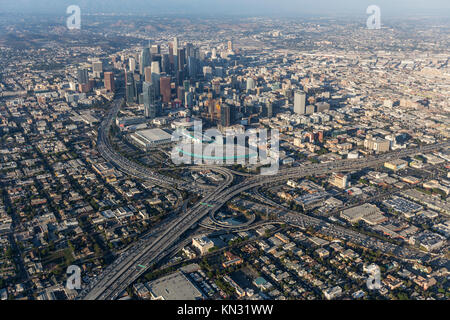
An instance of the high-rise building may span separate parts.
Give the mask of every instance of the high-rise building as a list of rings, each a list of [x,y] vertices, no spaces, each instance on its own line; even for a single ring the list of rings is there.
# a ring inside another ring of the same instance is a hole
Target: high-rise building
[[[170,72],[170,59],[169,54],[164,54],[162,55],[161,64],[161,68],[163,73],[169,74]]]
[[[160,45],[152,45],[150,51],[152,56],[155,55],[157,55],[161,53]]]
[[[216,112],[216,104],[215,100],[212,99],[212,93],[211,95],[207,97],[211,100],[208,101],[208,112],[211,117],[212,119],[213,117]]]
[[[146,118],[152,119],[156,117],[156,92],[155,87],[152,83],[146,82],[144,82],[143,87],[143,96],[144,110],[144,114]]]
[[[177,89],[177,99],[181,101],[183,101],[185,97],[185,91],[183,87],[181,86],[180,85]]]
[[[178,69],[178,41],[177,37],[175,37],[172,44],[173,57],[174,71],[176,72]]]
[[[223,77],[224,75],[224,68],[222,67],[217,66],[216,68],[215,66],[214,74],[215,72],[215,76],[219,77]]]
[[[180,71],[184,70],[186,63],[186,49],[182,48],[181,48],[179,49],[178,50],[178,55],[177,53],[178,61],[178,70]]]
[[[194,57],[198,60],[204,60],[204,53],[203,55],[200,49],[201,48],[196,47],[194,49]]]
[[[224,104],[220,107],[220,123],[222,127],[227,127],[231,126],[232,122],[232,109],[230,105]]]
[[[233,75],[232,77],[231,75],[231,88],[234,89],[239,90],[240,88],[240,83],[237,79],[237,77]]]
[[[306,95],[304,92],[300,91],[296,91],[294,97],[294,112],[297,114],[305,114],[306,112]]]
[[[390,150],[390,141],[382,138],[367,136],[364,142],[364,147],[367,149],[373,150],[377,152],[386,152]]]
[[[190,78],[195,79],[197,75],[199,67],[197,66],[199,65],[198,61],[195,57],[191,56],[189,57],[188,58],[188,73]]]
[[[136,74],[137,78],[134,79],[135,89],[135,98],[136,102],[137,102],[140,95],[142,94],[143,90],[143,82],[140,78],[139,75]]]
[[[185,92],[185,99],[184,103],[186,108],[189,108],[193,106],[193,104],[194,94],[191,92]]]
[[[136,102],[137,95],[136,90],[134,78],[134,74],[132,72],[128,72],[126,73],[125,82],[126,96],[126,100],[128,103],[132,103]]]
[[[162,102],[166,104],[170,102],[171,100],[171,78],[167,76],[164,76],[160,78],[160,93],[162,97]]]
[[[130,57],[129,60],[129,70],[130,72],[134,72],[136,69],[136,59],[132,57]]]
[[[127,85],[126,83],[126,89],[125,87],[126,93],[126,99],[127,103],[134,103],[135,101],[134,87],[132,83],[128,83]]]
[[[263,116],[270,118],[274,117],[273,116],[273,103],[269,100],[268,100],[264,103],[263,108]]]
[[[228,43],[228,51],[231,51],[229,52],[233,51],[233,45],[231,40],[229,40]]]
[[[175,59],[173,49],[173,42],[169,42],[169,58],[170,72],[171,72],[175,70],[175,65],[174,61]]]
[[[186,43],[186,59],[187,59],[192,56],[194,56],[194,45],[193,47],[192,43]]]
[[[185,92],[189,92],[190,86],[190,81],[188,80],[184,80],[183,83],[183,85]]]
[[[151,82],[151,75],[152,73],[150,65],[149,67],[145,67],[144,74],[144,78],[146,82]]]
[[[152,61],[151,66],[151,71],[153,75],[153,73],[160,74],[161,72],[161,70],[159,61]]]
[[[208,66],[204,66],[203,69],[203,74],[206,79],[208,79],[212,77],[212,67]]]
[[[161,67],[162,57],[160,54],[155,54],[151,56],[151,62],[157,61]]]
[[[247,79],[246,88],[247,90],[251,90],[255,89],[256,86],[255,83],[254,79],[250,77],[250,78]]]
[[[84,68],[79,68],[77,71],[77,79],[80,85],[81,84],[87,84],[89,83],[89,79],[88,70]]]
[[[101,78],[101,74],[103,71],[103,63],[100,61],[93,61],[92,63],[92,67],[93,73],[95,78]]]
[[[105,72],[104,75],[104,81],[106,90],[110,92],[114,92],[115,90],[114,76],[113,72]]]
[[[339,188],[344,189],[348,187],[348,176],[344,174],[340,173],[333,173],[332,177],[330,181],[331,184]]]
[[[185,72],[181,70],[178,70],[176,73],[176,85],[178,86],[182,86],[183,80],[185,80]]]
[[[90,87],[89,84],[81,84],[81,83],[78,85],[78,89],[80,93],[87,93],[90,91]]]
[[[315,106],[313,105],[307,105],[305,109],[305,114],[310,115],[314,114],[315,110]]]
[[[211,83],[212,87],[213,93],[217,95],[220,95],[221,90],[221,86],[220,79],[213,79]]]
[[[144,76],[145,68],[151,65],[151,58],[150,49],[147,47],[142,49],[140,57],[140,74]]]
[[[151,65],[151,82],[154,84],[157,96],[159,96],[160,88],[160,78],[161,76],[160,65],[158,61],[153,61]]]

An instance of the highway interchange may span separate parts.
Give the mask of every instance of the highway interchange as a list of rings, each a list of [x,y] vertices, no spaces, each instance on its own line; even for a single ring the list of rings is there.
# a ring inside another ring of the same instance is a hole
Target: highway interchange
[[[156,173],[150,169],[137,164],[116,153],[112,148],[108,139],[109,129],[124,100],[116,100],[108,114],[100,126],[98,134],[97,146],[100,153],[107,161],[123,172],[136,178],[152,182],[175,192],[182,203],[182,199],[179,189],[183,189],[203,195],[202,200],[190,208],[182,210],[179,215],[173,214],[171,218],[166,220],[157,228],[126,250],[92,282],[79,293],[78,299],[93,300],[106,300],[117,299],[124,290],[150,268],[169,255],[174,247],[181,242],[188,231],[197,227],[201,220],[210,214],[211,218],[225,203],[243,192],[268,184],[293,178],[299,178],[314,175],[320,175],[338,172],[352,171],[382,164],[386,161],[449,147],[449,142],[432,145],[428,145],[412,149],[406,149],[381,155],[351,160],[341,160],[330,163],[309,164],[281,170],[274,176],[254,176],[245,178],[242,182],[233,185],[234,174],[225,168],[221,167],[213,167],[214,171],[223,175],[225,179],[215,189],[206,191],[183,180],[178,180]],[[384,252],[407,258],[417,258],[422,253],[413,251],[409,248],[396,246],[345,228],[331,224],[320,219],[297,213],[289,212],[280,218],[283,222],[305,228],[309,226],[319,227],[323,233],[341,239],[349,240],[362,245],[379,249]],[[247,228],[249,226],[238,226],[236,230]]]

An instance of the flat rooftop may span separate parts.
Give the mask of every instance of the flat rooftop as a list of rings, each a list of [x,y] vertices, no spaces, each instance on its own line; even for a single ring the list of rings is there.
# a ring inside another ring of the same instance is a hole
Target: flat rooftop
[[[149,129],[138,131],[135,134],[143,138],[147,141],[151,143],[156,142],[167,140],[171,140],[171,135],[163,130],[158,128],[154,128],[156,129]]]
[[[151,294],[153,299],[166,300],[200,300],[205,298],[204,294],[195,286],[191,280],[189,280],[183,272],[179,271],[146,284]]]

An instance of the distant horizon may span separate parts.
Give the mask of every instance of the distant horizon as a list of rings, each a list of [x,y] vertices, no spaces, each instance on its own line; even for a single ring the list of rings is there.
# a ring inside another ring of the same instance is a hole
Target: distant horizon
[[[65,14],[66,8],[70,5],[79,5],[83,14],[130,14],[151,15],[155,16],[166,15],[208,16],[225,16],[250,17],[254,16],[291,17],[330,17],[361,16],[366,15],[366,8],[370,5],[379,5],[382,15],[389,17],[402,18],[431,16],[450,17],[450,1],[446,0],[399,0],[394,1],[384,0],[344,0],[340,1],[326,0],[222,0],[128,0],[98,0],[94,1],[84,0],[0,0],[1,13],[32,14]]]

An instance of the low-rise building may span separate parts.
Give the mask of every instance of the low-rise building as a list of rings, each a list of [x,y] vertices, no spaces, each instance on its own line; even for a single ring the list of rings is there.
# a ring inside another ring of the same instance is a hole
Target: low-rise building
[[[214,242],[204,235],[200,235],[202,236],[194,237],[192,240],[192,245],[199,250],[202,255],[208,253],[210,249],[214,247]]]

